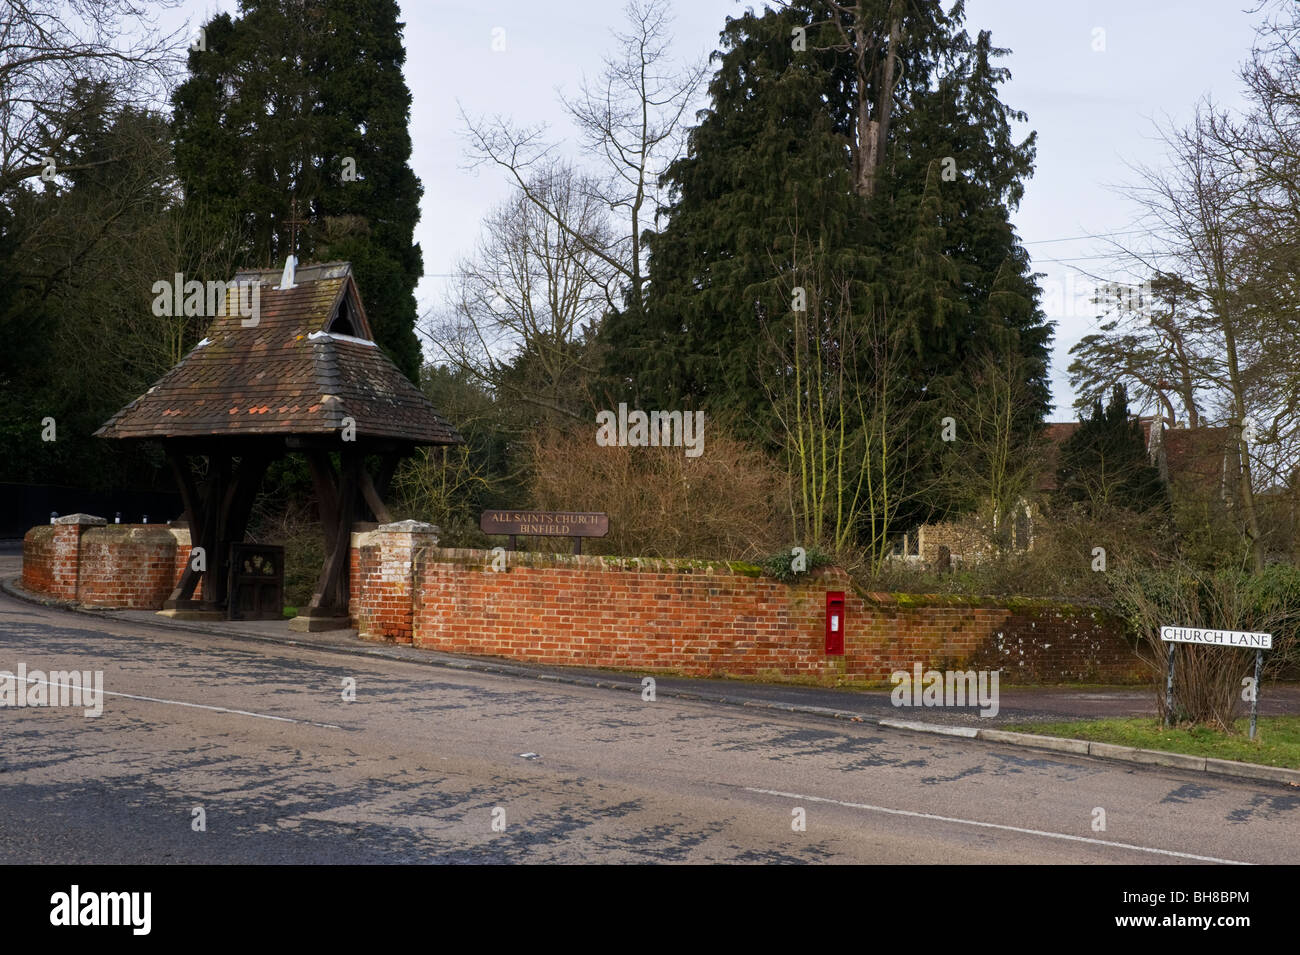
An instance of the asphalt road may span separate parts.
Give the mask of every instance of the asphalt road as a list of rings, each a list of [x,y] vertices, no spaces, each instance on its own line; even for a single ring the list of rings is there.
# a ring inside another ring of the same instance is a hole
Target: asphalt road
[[[1285,863],[1300,861],[1300,790],[1156,769],[698,701],[643,701],[638,694],[196,634],[38,607],[0,595],[0,670],[102,670],[106,697],[101,717],[70,707],[0,707],[0,861],[8,863],[212,863],[547,862],[1180,863],[1214,861]],[[355,681],[355,702],[344,700],[346,681]],[[802,808],[806,830],[791,826]],[[1104,809],[1105,830],[1093,828]]]

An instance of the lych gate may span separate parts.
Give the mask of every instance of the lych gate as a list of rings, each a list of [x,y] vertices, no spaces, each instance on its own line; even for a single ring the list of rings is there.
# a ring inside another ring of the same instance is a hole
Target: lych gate
[[[419,446],[459,444],[463,439],[375,343],[349,263],[317,264],[295,270],[291,259],[284,270],[243,271],[229,284],[227,304],[198,345],[143,395],[118,412],[95,433],[102,438],[161,442],[182,496],[195,552],[164,608],[174,615],[224,615],[228,605],[227,578],[231,547],[242,542],[257,492],[269,463],[290,451],[304,454],[316,492],[325,543],[325,559],[309,607],[301,612],[299,627],[314,630],[347,627],[349,539],[355,519],[391,520],[383,498],[399,459]],[[201,479],[193,466],[205,458],[207,472]],[[375,477],[367,466],[368,457],[378,461]],[[249,282],[259,285],[256,297],[246,293]],[[243,315],[238,306],[239,289],[245,289]],[[257,304],[250,316],[247,307],[249,298]]]

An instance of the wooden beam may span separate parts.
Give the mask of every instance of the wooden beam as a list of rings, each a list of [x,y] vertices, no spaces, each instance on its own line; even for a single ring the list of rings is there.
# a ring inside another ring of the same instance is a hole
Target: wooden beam
[[[327,453],[319,451],[310,451],[305,454],[315,489],[322,528],[328,545],[335,537],[338,508],[337,480],[333,466]]]
[[[243,540],[260,485],[271,459],[261,453],[255,452],[241,457],[239,470],[231,487],[231,492],[227,497],[227,504],[224,529],[225,533],[224,538],[228,543],[239,543]]]
[[[374,484],[377,493],[381,499],[387,497],[395,471],[403,455],[401,451],[393,450],[385,450],[380,457],[380,464]]]
[[[226,577],[227,559],[222,542],[223,521],[227,490],[231,473],[231,455],[224,450],[209,453],[209,474],[204,505],[205,516],[202,545],[205,552],[206,570],[202,573],[203,589],[202,604],[220,609],[225,604],[227,583]]]
[[[363,462],[360,454],[354,451],[342,451],[341,464],[333,535],[326,534],[326,559],[308,610],[314,616],[346,616],[348,611],[349,581],[349,550],[352,526],[358,497]]]
[[[203,514],[200,497],[195,484],[187,455],[182,450],[168,446],[167,457],[187,514],[192,549],[196,545],[203,523]],[[180,579],[168,598],[167,603],[191,599],[201,576],[192,566],[192,561],[188,554],[184,569]]]
[[[383,501],[368,471],[362,469],[360,477],[360,486],[363,497],[377,521],[384,523],[390,523],[394,519]]]

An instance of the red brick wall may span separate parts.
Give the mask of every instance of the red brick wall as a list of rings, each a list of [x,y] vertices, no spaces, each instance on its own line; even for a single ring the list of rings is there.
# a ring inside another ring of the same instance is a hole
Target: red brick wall
[[[1005,681],[1021,683],[1134,683],[1146,681],[1150,676],[1135,654],[1133,642],[1126,637],[1123,622],[1100,611],[1067,607],[1048,601],[1016,601],[1014,607],[999,606],[997,601],[910,595],[869,594],[863,609],[870,633],[890,662],[888,669],[908,669],[917,660],[936,669],[972,669],[1001,670]]]
[[[138,609],[159,609],[175,585],[177,540],[165,526],[123,524],[89,528],[82,535],[79,568],[79,601],[86,606]]]
[[[1013,610],[981,603],[857,594],[844,572],[828,568],[792,586],[719,563],[511,554],[507,572],[490,570],[490,551],[417,548],[409,576],[384,569],[384,547],[394,545],[367,534],[368,541],[353,549],[353,618],[364,639],[405,640],[408,629],[415,646],[451,652],[493,655],[541,663],[823,682],[884,682],[896,670],[910,670],[917,661],[928,669],[1002,669],[1004,682],[1137,682],[1146,676],[1117,621],[1043,604],[1024,604]],[[829,657],[824,654],[825,592],[846,591],[845,656]]]
[[[24,537],[22,571],[22,587],[28,591],[61,600],[75,600],[77,596],[77,576],[79,540],[84,527],[74,524],[39,525],[30,529]]]
[[[189,556],[188,532],[183,528],[176,532],[162,525],[116,525],[57,524],[35,526],[24,536],[22,586],[30,592],[63,600],[75,600],[89,606],[140,609],[158,609],[174,587]],[[185,546],[178,546],[178,535]]]
[[[350,568],[351,616],[364,639],[408,642],[430,649],[497,656],[543,663],[822,682],[885,682],[896,669],[1000,669],[1006,683],[1137,682],[1146,677],[1117,620],[1038,602],[1018,602],[1014,608],[979,601],[857,593],[844,572],[826,568],[792,585],[757,575],[755,569],[723,564],[510,553],[507,571],[491,570],[491,551],[436,549],[432,534],[389,529],[354,534]],[[87,528],[77,525],[42,525],[29,531],[24,542],[23,584],[29,590],[98,606],[159,608],[191,556],[185,530],[129,524]],[[824,654],[825,592],[846,591],[845,656],[829,657]]]

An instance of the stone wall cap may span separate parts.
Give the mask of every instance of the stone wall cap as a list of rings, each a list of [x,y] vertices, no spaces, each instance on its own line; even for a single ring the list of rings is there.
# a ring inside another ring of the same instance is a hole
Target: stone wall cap
[[[107,520],[105,518],[83,513],[77,513],[55,518],[50,523],[57,525],[78,525],[103,526],[107,524]]]
[[[441,534],[440,528],[432,524],[410,519],[378,525],[375,530],[379,532],[391,532],[433,534]]]
[[[96,540],[122,538],[141,539],[176,540],[175,530],[164,525],[123,524],[94,525],[87,533],[87,538]]]

